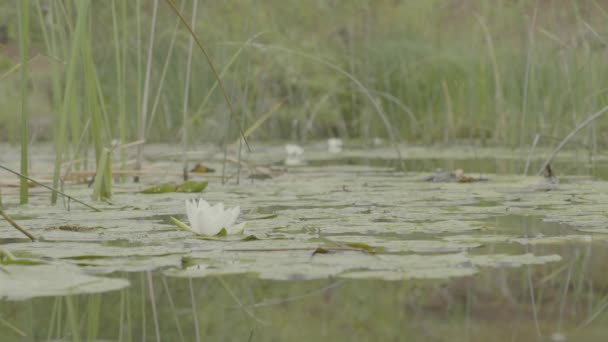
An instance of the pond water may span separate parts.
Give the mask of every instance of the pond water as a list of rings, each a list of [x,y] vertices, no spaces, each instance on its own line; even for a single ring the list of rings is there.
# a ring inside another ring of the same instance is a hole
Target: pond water
[[[266,146],[246,155],[238,185],[234,163],[227,166],[228,183],[221,185],[221,153],[208,146],[188,155],[193,163],[201,162],[219,171],[213,174],[191,174],[192,179],[210,181],[203,194],[181,193],[141,194],[150,185],[180,181],[180,156],[168,146],[148,147],[143,183],[115,183],[111,202],[91,202],[92,190],[82,183],[66,183],[64,191],[103,210],[96,213],[78,204],[48,206],[49,192],[34,187],[30,205],[19,206],[17,194],[6,175],[1,197],[5,212],[39,239],[32,244],[5,221],[0,221],[0,298],[0,335],[3,341],[73,340],[154,341],[238,340],[303,340],[528,341],[603,341],[608,333],[608,280],[605,263],[608,253],[608,232],[606,168],[603,160],[577,151],[566,152],[553,164],[561,183],[552,185],[539,176],[521,176],[524,163],[517,152],[492,149],[442,149],[404,148],[406,172],[400,169],[391,148],[351,148],[338,155],[325,153],[321,145],[309,145],[299,166],[283,166],[283,147]],[[242,208],[239,221],[247,221],[244,235],[205,238],[177,229],[168,218],[173,216],[187,223],[184,200],[200,197]],[[459,183],[421,181],[439,167],[448,170],[463,168],[472,178],[484,177],[485,182]],[[34,177],[48,178],[49,155],[41,147],[33,158]],[[3,145],[1,164],[15,168],[19,152]],[[269,171],[258,164],[272,165],[272,179],[249,179],[248,175]],[[533,157],[529,174],[537,173],[544,150]]]

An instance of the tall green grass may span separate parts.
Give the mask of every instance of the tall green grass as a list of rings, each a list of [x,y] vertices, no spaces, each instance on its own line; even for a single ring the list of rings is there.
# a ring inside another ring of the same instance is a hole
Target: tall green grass
[[[67,140],[68,122],[73,127],[78,125],[78,119],[75,114],[76,110],[76,84],[78,80],[77,67],[80,59],[79,52],[84,39],[89,15],[88,7],[90,4],[90,0],[85,0],[77,2],[77,14],[74,32],[72,36],[69,57],[64,77],[65,87],[64,85],[63,97],[59,114],[56,141],[56,153],[53,177],[53,188],[58,188],[61,170],[61,165],[64,160],[64,155],[67,145]],[[54,191],[50,202],[56,203],[57,195]],[[73,129],[72,133],[75,133]]]
[[[189,40],[187,56],[187,60],[185,68],[183,100],[182,113],[182,138],[181,140],[183,152],[183,158],[182,162],[183,166],[183,179],[188,180],[188,162],[187,155],[189,128],[188,130],[189,112],[189,103],[190,85],[191,75],[192,57],[194,46],[194,36],[191,36]],[[198,0],[194,0],[192,10],[192,17],[190,25],[193,31],[196,29],[196,17],[198,5]]]
[[[28,153],[29,137],[28,124],[29,126],[28,95],[28,83],[29,79],[28,74],[29,46],[29,14],[30,8],[29,0],[24,0],[19,2],[19,27],[20,45],[21,67],[21,143],[21,164],[20,173],[27,176],[29,171],[28,163],[29,157]],[[20,204],[28,204],[28,180],[22,177],[20,180]]]
[[[538,134],[538,145],[554,145],[582,121],[608,103],[608,65],[604,62],[608,43],[608,31],[603,24],[608,17],[607,0],[555,2],[497,0],[490,3],[482,1],[354,1],[336,3],[269,0],[262,3],[232,0],[205,3],[197,9],[195,22],[189,23],[212,61],[221,72],[222,84],[218,84],[206,56],[190,49],[192,34],[183,25],[190,20],[193,1],[113,1],[108,4],[88,1],[62,0],[49,2],[46,9],[38,2],[18,2],[21,8],[35,7],[39,20],[30,22],[29,38],[33,51],[40,52],[48,63],[48,69],[21,77],[29,78],[34,90],[43,89],[49,96],[47,105],[32,96],[13,96],[18,77],[8,76],[0,81],[0,133],[0,138],[17,140],[16,127],[52,114],[57,157],[53,187],[58,188],[62,161],[85,159],[90,146],[99,162],[103,148],[108,148],[111,140],[118,139],[124,144],[136,140],[176,142],[181,131],[184,147],[204,142],[235,141],[240,133],[235,130],[226,133],[226,118],[231,115],[239,126],[249,127],[279,103],[284,103],[279,112],[263,121],[249,139],[323,139],[337,132],[343,137],[369,139],[378,136],[419,144],[451,143],[462,141],[504,145],[527,150]],[[578,142],[597,149],[607,142],[607,120],[602,117],[577,135]],[[0,51],[0,75],[17,64],[8,54]],[[189,17],[176,27],[177,16],[170,4]],[[29,105],[30,117],[23,115],[17,121],[17,108]],[[127,168],[127,152],[120,148],[120,167]],[[14,13],[16,8],[1,4],[4,13]],[[4,20],[13,28],[19,21],[6,16]],[[296,51],[312,58],[307,58],[280,51]],[[246,63],[236,63],[234,57],[246,58]],[[8,43],[26,47],[19,39]],[[259,46],[276,46],[272,52]],[[221,92],[211,91],[217,86],[223,88]]]

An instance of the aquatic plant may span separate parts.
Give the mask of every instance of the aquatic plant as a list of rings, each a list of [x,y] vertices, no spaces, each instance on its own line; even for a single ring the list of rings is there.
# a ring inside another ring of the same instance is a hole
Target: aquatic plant
[[[302,164],[302,156],[304,152],[304,150],[301,146],[294,144],[286,144],[285,147],[286,154],[287,156],[285,160],[285,165],[298,165]]]
[[[186,207],[188,219],[190,223],[190,231],[197,234],[210,236],[217,235],[224,230],[228,234],[239,234],[243,232],[244,227],[244,223],[234,225],[240,213],[240,209],[238,206],[230,209],[224,209],[224,204],[221,202],[211,206],[206,200],[200,198],[198,199],[186,201]]]
[[[328,151],[331,153],[340,153],[342,150],[343,145],[343,141],[341,139],[337,138],[331,138],[327,140],[328,147]]]

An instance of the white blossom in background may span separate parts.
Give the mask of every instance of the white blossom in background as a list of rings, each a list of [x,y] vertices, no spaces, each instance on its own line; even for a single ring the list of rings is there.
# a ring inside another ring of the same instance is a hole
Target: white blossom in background
[[[231,209],[224,209],[224,204],[220,202],[212,206],[204,199],[186,200],[186,208],[191,230],[196,233],[202,235],[211,236],[216,235],[224,228],[228,234],[239,234],[243,232],[245,223],[235,224],[241,210],[238,206]]]
[[[339,153],[342,151],[343,143],[342,139],[338,138],[331,138],[327,140],[328,146],[328,152],[331,153]]]
[[[304,154],[304,150],[301,146],[294,144],[287,144],[285,145],[286,157],[285,164],[288,165],[300,165],[303,163],[302,158],[303,152]]]

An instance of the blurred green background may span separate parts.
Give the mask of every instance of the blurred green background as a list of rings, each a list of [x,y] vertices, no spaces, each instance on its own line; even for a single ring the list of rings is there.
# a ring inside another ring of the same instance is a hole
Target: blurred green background
[[[535,135],[540,134],[540,144],[554,144],[585,118],[607,104],[607,36],[608,0],[492,0],[419,0],[278,1],[226,0],[199,2],[195,31],[215,64],[234,108],[235,119],[245,130],[260,119],[261,125],[249,138],[294,140],[319,139],[334,135],[352,139],[369,139],[389,136],[372,101],[377,101],[396,136],[407,142],[427,144],[469,141],[518,147],[531,145]],[[82,40],[76,40],[77,4],[75,0],[31,1],[29,86],[30,140],[52,140],[62,112],[69,116],[66,138],[74,141],[100,132],[105,145],[113,139],[136,140],[142,108],[154,0],[94,1],[86,12],[86,27]],[[238,129],[227,130],[229,109],[202,52],[194,45],[191,68],[188,73],[188,50],[191,36],[165,1],[160,1],[154,35],[147,104],[146,141],[177,142],[186,126],[189,143],[217,142],[226,137],[237,139]],[[0,52],[0,140],[17,142],[19,138],[19,72],[13,69],[19,65],[18,14],[17,1],[0,0],[0,39],[6,29]],[[75,63],[75,101],[63,107],[70,52],[74,43],[83,46]],[[608,138],[603,129],[608,121],[602,118],[579,136],[579,142],[588,146],[601,146]],[[193,1],[175,1],[187,21],[191,20]],[[84,46],[90,46],[96,81],[92,79]],[[88,127],[87,123],[97,109],[103,119]],[[86,92],[87,82],[94,82],[93,92]],[[365,90],[354,83],[346,74],[359,81]],[[192,77],[186,90],[185,81],[187,73]],[[182,114],[185,100],[187,115]]]

